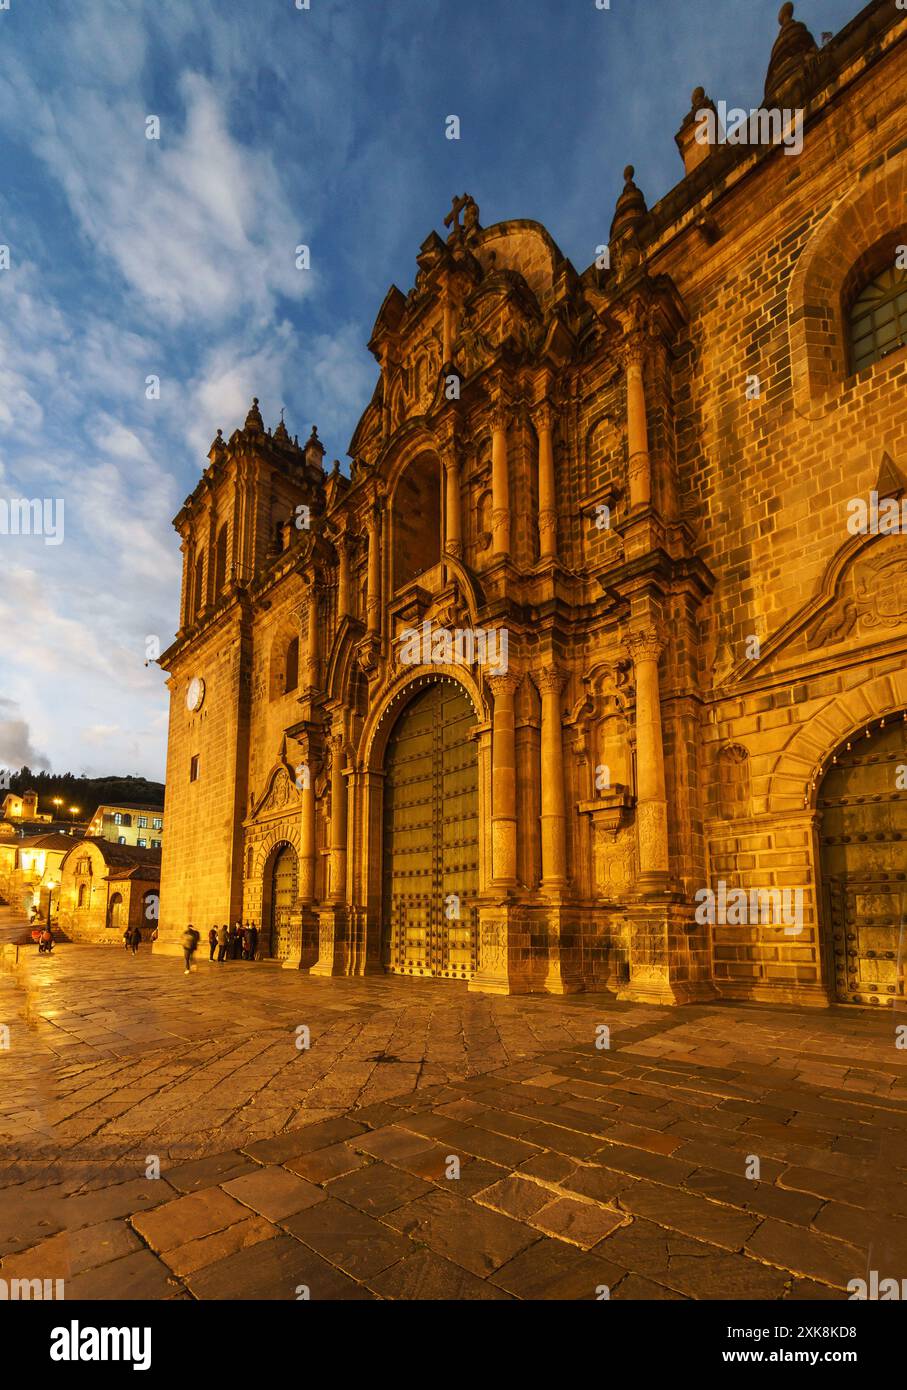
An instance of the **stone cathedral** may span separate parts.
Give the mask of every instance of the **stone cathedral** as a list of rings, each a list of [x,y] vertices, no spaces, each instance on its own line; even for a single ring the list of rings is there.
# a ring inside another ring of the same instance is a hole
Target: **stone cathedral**
[[[629,167],[613,213],[590,215],[590,265],[578,271],[538,222],[514,219],[483,227],[477,202],[464,194],[418,250],[413,288],[387,290],[369,344],[381,373],[349,446],[350,468],[327,464],[316,428],[302,446],[282,422],[268,429],[255,400],[241,428],[215,439],[202,477],[175,520],[184,558],[179,632],[162,659],[171,696],[159,950],[176,951],[185,925],[255,922],[263,955],[318,976],[394,973],[486,992],[610,990],[623,999],[669,1004],[719,999],[891,1007],[903,1000],[907,899],[907,157],[907,15],[887,0],[873,0],[838,35],[816,37],[784,5],[759,106],[745,123],[699,87],[675,137],[684,174],[652,208]]]

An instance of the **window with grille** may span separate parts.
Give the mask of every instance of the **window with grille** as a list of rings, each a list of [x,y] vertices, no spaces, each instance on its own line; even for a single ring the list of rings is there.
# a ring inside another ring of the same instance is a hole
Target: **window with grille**
[[[851,309],[850,332],[852,370],[857,373],[902,346],[907,345],[907,270],[890,267],[866,285]]]

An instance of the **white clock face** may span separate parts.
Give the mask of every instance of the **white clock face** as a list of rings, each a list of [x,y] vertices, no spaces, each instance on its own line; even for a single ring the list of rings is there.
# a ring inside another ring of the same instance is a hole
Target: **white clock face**
[[[199,710],[204,699],[205,691],[205,684],[201,677],[194,677],[190,682],[187,691],[186,700],[186,704],[189,711],[194,712]]]

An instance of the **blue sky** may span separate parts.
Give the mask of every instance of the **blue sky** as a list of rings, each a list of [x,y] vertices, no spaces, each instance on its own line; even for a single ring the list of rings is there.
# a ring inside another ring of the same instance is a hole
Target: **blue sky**
[[[673,139],[697,84],[731,105],[758,105],[777,24],[778,0],[615,0],[603,11],[591,0],[311,0],[307,11],[286,0],[13,0],[0,15],[0,242],[10,247],[10,269],[0,271],[0,497],[64,498],[65,541],[0,534],[0,765],[164,777],[168,695],[159,668],[144,665],[146,635],[171,639],[178,609],[180,555],[170,521],[198,478],[215,429],[240,425],[254,393],[271,427],[285,405],[288,428],[304,436],[316,422],[330,458],[342,458],[378,372],[364,345],[389,284],[411,288],[419,245],[464,190],[476,197],[484,224],[517,216],[541,220],[579,270],[588,266],[608,229],[628,161],[651,205],[677,182],[683,170]],[[858,10],[857,0],[802,0],[796,10],[816,34],[840,29]],[[297,271],[293,253],[300,242],[311,246],[312,270]],[[445,139],[445,118],[460,116],[461,140]],[[161,378],[160,400],[145,399],[150,374]],[[160,117],[160,141],[145,138],[149,115]]]

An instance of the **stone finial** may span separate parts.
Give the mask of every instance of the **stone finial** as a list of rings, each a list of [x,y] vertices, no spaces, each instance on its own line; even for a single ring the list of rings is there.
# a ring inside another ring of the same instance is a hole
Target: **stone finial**
[[[711,142],[703,138],[702,132],[708,130],[709,115],[717,132],[720,121],[717,108],[702,86],[697,86],[692,93],[690,110],[684,119],[679,130],[674,137],[684,163],[685,174],[689,174],[710,156],[714,147]]]
[[[223,438],[223,432],[221,428],[218,428],[214,439],[208,452],[208,456],[212,463],[224,456],[226,453],[226,445]]]
[[[624,187],[617,201],[615,214],[610,233],[612,241],[619,237],[629,230],[635,230],[646,215],[648,210],[644,195],[634,181],[635,167],[629,164],[624,171]]]
[[[290,437],[285,424],[284,415],[284,408],[282,408],[280,421],[274,432],[274,438],[282,443],[290,443]]]
[[[815,38],[804,23],[794,18],[794,3],[785,3],[780,10],[778,18],[780,29],[772,50],[766,79],[764,101],[766,106],[776,103],[793,81],[804,74],[809,60],[819,50]]]
[[[310,437],[306,443],[304,451],[307,462],[316,465],[321,469],[325,448],[321,441],[318,437],[317,426],[313,425]]]
[[[246,431],[264,434],[264,427],[262,417],[259,408],[259,401],[257,397],[254,397],[249,411],[246,418],[244,427]]]

